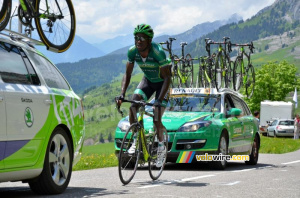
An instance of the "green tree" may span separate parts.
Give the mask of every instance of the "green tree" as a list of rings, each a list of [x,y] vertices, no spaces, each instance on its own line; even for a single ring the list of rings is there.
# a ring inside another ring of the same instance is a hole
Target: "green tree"
[[[295,87],[300,87],[300,80],[296,78],[296,73],[297,69],[294,64],[290,64],[285,61],[279,63],[275,62],[270,62],[265,65],[263,65],[261,69],[256,70],[255,77],[255,88],[253,96],[249,99],[246,98],[245,100],[249,106],[252,112],[256,110],[260,110],[260,102],[265,100],[276,101],[284,101],[288,93],[294,91]]]
[[[112,136],[111,131],[108,136],[108,141],[111,142],[112,142]]]
[[[104,143],[105,142],[103,136],[103,134],[101,132],[100,135],[99,142]]]

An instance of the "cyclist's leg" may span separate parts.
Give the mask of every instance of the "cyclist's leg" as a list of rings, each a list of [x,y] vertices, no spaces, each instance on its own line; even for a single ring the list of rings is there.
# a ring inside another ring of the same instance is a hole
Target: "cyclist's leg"
[[[154,110],[154,115],[153,122],[156,129],[158,138],[157,157],[156,167],[162,167],[164,164],[166,156],[167,148],[167,141],[165,136],[164,138],[164,132],[165,128],[162,123],[162,116],[165,110],[165,108],[168,102],[167,93],[162,102],[162,106],[160,107],[155,107]],[[158,98],[160,94],[163,82],[159,83],[155,83],[156,93],[155,99],[159,99]]]
[[[142,100],[147,101],[151,96],[154,92],[154,90],[149,86],[149,82],[144,76],[141,82],[140,82],[135,91],[134,90],[133,100],[138,100],[138,101]],[[132,104],[130,108],[129,114],[129,118],[130,124],[137,122],[137,117],[138,109],[139,109],[138,105],[134,104]]]

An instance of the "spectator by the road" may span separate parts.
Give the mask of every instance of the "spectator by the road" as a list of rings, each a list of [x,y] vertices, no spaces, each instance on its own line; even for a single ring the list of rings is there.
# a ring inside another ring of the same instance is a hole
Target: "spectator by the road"
[[[256,117],[257,123],[257,127],[259,131],[260,124],[259,115],[260,117],[259,111],[255,111],[254,114],[255,119]]]
[[[296,114],[296,116],[294,120],[294,139],[299,139],[300,125],[300,121],[299,114]]]

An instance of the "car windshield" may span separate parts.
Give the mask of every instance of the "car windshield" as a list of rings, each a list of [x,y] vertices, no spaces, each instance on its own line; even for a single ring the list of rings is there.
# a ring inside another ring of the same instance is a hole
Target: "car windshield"
[[[179,111],[198,112],[212,112],[212,111],[216,112],[220,112],[221,108],[220,96],[216,95],[196,95],[198,96],[180,97],[171,97],[169,98],[169,102],[166,108],[166,111]]]
[[[280,121],[278,125],[291,126],[295,125],[294,124],[294,121],[291,121],[288,120],[284,121]]]

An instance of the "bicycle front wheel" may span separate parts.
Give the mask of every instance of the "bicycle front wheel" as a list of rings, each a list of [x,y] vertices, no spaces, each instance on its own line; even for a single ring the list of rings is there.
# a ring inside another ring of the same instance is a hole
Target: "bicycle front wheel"
[[[8,23],[10,18],[11,13],[12,1],[13,0],[0,0],[0,31],[4,30]]]
[[[48,50],[59,53],[66,51],[71,45],[75,36],[76,22],[75,16],[75,12],[71,0],[36,0],[36,9],[38,13],[38,17],[35,18],[36,27],[39,35],[42,41],[46,46]]]
[[[255,82],[255,76],[254,67],[250,64],[249,63],[249,67],[247,71],[247,78],[245,87],[246,89],[246,94],[248,98],[251,98],[253,94],[254,90]]]
[[[193,60],[190,54],[187,54],[186,57],[186,65],[184,73],[185,73],[186,79],[185,86],[188,88],[192,88],[193,86]]]
[[[163,140],[165,149],[164,152],[165,157],[164,158],[163,163],[161,167],[158,167],[156,166],[157,162],[157,158],[158,142],[157,133],[154,134],[151,138],[149,144],[149,152],[150,156],[148,164],[148,167],[150,176],[153,180],[157,180],[160,176],[162,173],[166,162],[168,149],[168,137],[167,132],[164,128],[163,135]]]
[[[130,126],[127,131],[123,139],[120,149],[119,154],[119,159],[118,157],[119,162],[118,167],[119,177],[121,181],[124,185],[128,184],[133,178],[136,172],[138,166],[138,162],[140,157],[141,148],[140,139],[138,135],[138,131],[142,129],[141,128],[140,124],[135,123]],[[135,145],[136,145],[134,152],[129,152],[129,150],[134,142],[135,141],[136,141]],[[134,140],[134,137],[138,138],[136,139],[138,140]]]

